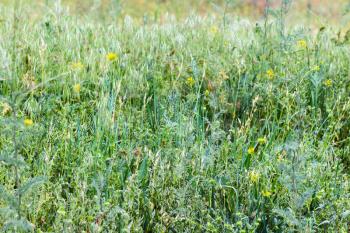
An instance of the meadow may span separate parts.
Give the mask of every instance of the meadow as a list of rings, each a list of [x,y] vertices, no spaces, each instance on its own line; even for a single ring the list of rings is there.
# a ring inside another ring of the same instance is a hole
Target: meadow
[[[303,1],[287,1],[258,15],[251,6],[229,4],[237,1],[217,1],[215,6],[208,1],[189,1],[183,6],[177,1],[140,1],[138,6],[137,1],[98,1],[2,0],[0,4],[0,232],[199,232],[311,232],[335,232],[346,233],[350,231],[350,117],[350,35],[345,0],[333,4],[334,11],[324,6],[314,11],[301,11]]]

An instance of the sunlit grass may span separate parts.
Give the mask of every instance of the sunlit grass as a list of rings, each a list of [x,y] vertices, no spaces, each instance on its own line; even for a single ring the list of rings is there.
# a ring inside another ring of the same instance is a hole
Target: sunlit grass
[[[307,24],[301,28],[304,17],[295,26],[288,19],[295,11],[281,15],[279,10],[269,11],[268,18],[255,21],[230,13],[225,17],[213,9],[214,14],[206,14],[202,11],[187,15],[179,2],[144,1],[137,4],[159,13],[159,19],[138,17],[147,10],[125,7],[135,2],[124,2],[124,7],[112,6],[105,0],[97,4],[71,2],[56,6],[51,0],[47,5],[36,1],[39,10],[23,2],[12,16],[12,6],[1,6],[0,43],[0,229],[9,232],[281,232],[349,232],[350,202],[349,173],[350,169],[349,120],[350,103],[349,96],[350,38],[327,24],[323,27]],[[175,11],[178,18],[164,14],[169,8]],[[133,10],[135,18],[123,14]],[[211,12],[210,3],[204,10]],[[36,16],[28,20],[34,12]]]

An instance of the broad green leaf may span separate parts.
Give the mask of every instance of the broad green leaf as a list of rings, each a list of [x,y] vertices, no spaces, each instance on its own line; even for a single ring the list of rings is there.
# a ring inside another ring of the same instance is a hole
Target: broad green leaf
[[[146,156],[143,160],[139,169],[138,174],[138,178],[139,182],[143,182],[142,183],[146,180],[148,171],[148,157]]]

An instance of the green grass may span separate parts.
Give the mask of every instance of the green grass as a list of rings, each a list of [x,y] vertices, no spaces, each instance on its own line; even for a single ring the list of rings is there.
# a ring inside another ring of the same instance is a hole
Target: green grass
[[[31,11],[18,7],[14,19],[10,6],[1,6],[0,37],[0,99],[1,103],[0,132],[0,228],[6,232],[253,232],[350,232],[349,144],[350,74],[349,36],[338,33],[328,26],[312,33],[306,28],[285,26],[282,14],[270,15],[267,21],[253,22],[228,15],[224,22],[222,17],[201,17],[193,15],[184,20],[176,20],[169,16],[160,23],[152,20],[139,23],[129,17],[119,20],[80,17],[57,11],[51,6],[34,20],[26,20]],[[118,54],[115,60],[106,59],[108,52]]]

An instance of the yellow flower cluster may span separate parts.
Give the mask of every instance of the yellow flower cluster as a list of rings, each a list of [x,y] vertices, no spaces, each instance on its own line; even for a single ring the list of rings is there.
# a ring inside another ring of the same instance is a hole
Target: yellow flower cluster
[[[298,40],[297,43],[298,47],[299,47],[303,49],[307,48],[307,42],[306,41],[302,39],[303,40]]]
[[[266,72],[267,77],[272,80],[273,78],[274,80],[275,74],[274,72],[273,69],[268,69]]]
[[[330,79],[328,79],[324,81],[324,85],[327,87],[331,87],[333,83],[334,82]]]
[[[192,87],[195,83],[195,81],[193,77],[188,77],[186,80],[186,84],[190,87]]]

